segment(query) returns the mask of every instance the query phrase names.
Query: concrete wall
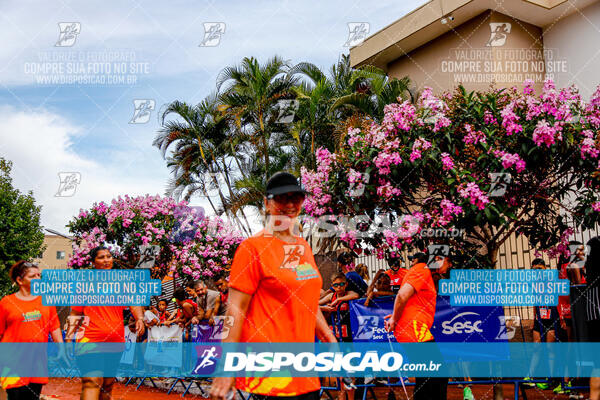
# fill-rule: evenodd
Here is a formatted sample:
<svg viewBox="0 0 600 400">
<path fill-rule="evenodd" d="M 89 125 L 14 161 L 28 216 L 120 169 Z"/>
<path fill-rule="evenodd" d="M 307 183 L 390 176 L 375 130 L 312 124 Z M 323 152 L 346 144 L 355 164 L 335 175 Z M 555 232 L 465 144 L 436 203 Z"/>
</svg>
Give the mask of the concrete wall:
<svg viewBox="0 0 600 400">
<path fill-rule="evenodd" d="M 600 82 L 600 2 L 597 2 L 545 28 L 543 34 L 544 42 L 546 49 L 554 51 L 556 59 L 566 61 L 567 71 L 553 74 L 558 87 L 566 87 L 574 84 L 579 88 L 583 98 L 587 100 Z"/>
<path fill-rule="evenodd" d="M 409 76 L 419 90 L 428 85 L 437 93 L 452 89 L 461 82 L 468 90 L 487 90 L 492 82 L 498 87 L 520 86 L 526 78 L 536 81 L 536 89 L 541 88 L 544 78 L 544 62 L 542 32 L 540 28 L 497 12 L 489 10 L 456 28 L 418 48 L 407 55 L 388 64 L 389 75 L 395 77 Z M 499 27 L 507 33 L 496 36 L 496 40 L 492 40 L 492 30 Z"/>
<path fill-rule="evenodd" d="M 44 242 L 46 248 L 41 258 L 34 259 L 42 269 L 63 269 L 67 268 L 67 263 L 72 254 L 72 249 L 71 240 L 57 235 L 45 235 Z M 65 259 L 57 259 L 57 251 L 65 251 Z"/>
</svg>

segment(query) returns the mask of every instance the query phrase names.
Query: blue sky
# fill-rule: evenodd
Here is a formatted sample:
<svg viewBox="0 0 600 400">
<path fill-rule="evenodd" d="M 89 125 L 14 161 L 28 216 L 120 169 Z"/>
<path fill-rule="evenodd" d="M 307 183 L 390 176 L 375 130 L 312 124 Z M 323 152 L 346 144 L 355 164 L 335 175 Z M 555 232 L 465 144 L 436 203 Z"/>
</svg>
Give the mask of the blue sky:
<svg viewBox="0 0 600 400">
<path fill-rule="evenodd" d="M 4 2 L 0 9 L 0 31 L 4 40 L 0 54 L 0 155 L 14 162 L 13 178 L 17 187 L 24 191 L 32 190 L 38 203 L 43 206 L 42 223 L 47 227 L 63 231 L 65 223 L 82 208 L 88 208 L 94 201 L 109 200 L 118 195 L 162 194 L 169 174 L 161 155 L 151 144 L 158 127 L 158 111 L 162 105 L 177 99 L 192 103 L 200 101 L 215 88 L 215 78 L 222 68 L 238 63 L 246 56 L 254 56 L 263 61 L 276 54 L 295 63 L 307 60 L 327 70 L 348 48 L 343 46 L 348 37 L 348 22 L 366 22 L 370 24 L 370 35 L 426 2 L 422 0 L 401 1 L 385 0 L 374 2 L 345 0 L 315 1 L 222 1 L 187 2 L 88 1 L 30 2 Z M 44 74 L 39 72 L 45 57 L 73 57 L 75 66 L 83 57 L 84 67 L 89 68 L 87 57 L 117 51 L 128 55 L 128 59 L 121 57 L 117 61 L 142 63 L 149 68 L 149 73 L 134 74 L 137 82 L 129 85 L 87 84 L 45 84 L 37 82 Z M 71 197 L 55 196 L 59 187 L 59 172 L 80 172 L 81 182 Z M 129 124 L 134 111 L 133 99 L 153 99 L 156 106 L 147 123 Z M 225 30 L 217 47 L 200 47 L 206 22 L 224 22 Z M 80 31 L 71 47 L 56 47 L 60 22 L 79 22 Z M 192 204 L 204 205 L 203 199 L 193 199 Z"/>
</svg>

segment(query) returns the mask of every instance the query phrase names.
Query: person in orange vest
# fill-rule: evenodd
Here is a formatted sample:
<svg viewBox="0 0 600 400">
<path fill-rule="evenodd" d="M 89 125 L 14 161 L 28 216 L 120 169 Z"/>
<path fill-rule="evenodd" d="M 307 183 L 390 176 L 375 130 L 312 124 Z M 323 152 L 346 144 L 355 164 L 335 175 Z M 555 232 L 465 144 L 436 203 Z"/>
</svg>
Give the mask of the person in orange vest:
<svg viewBox="0 0 600 400">
<path fill-rule="evenodd" d="M 428 257 L 425 253 L 419 252 L 412 257 L 412 265 L 403 279 L 394 303 L 393 313 L 386 319 L 385 327 L 388 332 L 392 330 L 398 342 L 405 343 L 415 342 L 416 343 L 433 342 L 434 338 L 430 330 L 433 324 L 436 306 L 436 298 L 437 294 L 436 283 L 437 279 L 448 271 L 451 265 L 449 257 L 436 257 L 435 261 L 436 265 L 435 271 L 427 265 Z M 446 399 L 448 378 L 435 378 L 417 377 L 415 381 L 414 400 L 431 400 Z"/>
</svg>

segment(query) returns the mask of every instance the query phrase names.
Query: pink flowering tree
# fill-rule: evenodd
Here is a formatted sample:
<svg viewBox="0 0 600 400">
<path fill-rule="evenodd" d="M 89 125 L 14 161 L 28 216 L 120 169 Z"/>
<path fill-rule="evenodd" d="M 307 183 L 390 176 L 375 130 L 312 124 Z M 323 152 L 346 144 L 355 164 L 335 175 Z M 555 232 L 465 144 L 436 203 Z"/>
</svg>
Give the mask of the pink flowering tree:
<svg viewBox="0 0 600 400">
<path fill-rule="evenodd" d="M 69 262 L 70 267 L 81 268 L 90 267 L 89 251 L 100 244 L 111 247 L 117 268 L 134 268 L 139 262 L 143 251 L 151 246 L 157 246 L 158 252 L 155 257 L 153 277 L 161 277 L 172 271 L 176 275 L 187 275 L 195 279 L 205 276 L 212 276 L 230 265 L 235 251 L 242 238 L 240 234 L 218 217 L 206 217 L 200 208 L 189 207 L 185 201 L 177 202 L 170 197 L 148 196 L 136 197 L 120 197 L 112 200 L 110 204 L 102 202 L 95 204 L 88 210 L 82 210 L 68 225 L 75 238 L 73 246 L 74 253 Z"/>
<path fill-rule="evenodd" d="M 535 94 L 531 82 L 526 82 L 522 91 L 515 89 L 492 90 L 484 93 L 467 93 L 462 87 L 438 97 L 427 87 L 414 105 L 407 101 L 387 105 L 382 123 L 365 122 L 349 127 L 342 144 L 335 154 L 321 148 L 317 152 L 317 170 L 302 169 L 302 182 L 311 195 L 305 204 L 306 214 L 319 220 L 313 233 L 333 232 L 349 247 L 359 252 L 375 253 L 380 256 L 410 248 L 422 248 L 431 243 L 446 243 L 467 255 L 474 265 L 494 265 L 501 245 L 512 235 L 525 235 L 534 249 L 554 252 L 566 252 L 568 235 L 573 227 L 590 228 L 600 220 L 600 87 L 587 103 L 583 101 L 575 88 L 557 89 L 552 81 L 546 81 L 542 93 Z M 439 238 L 424 237 L 420 232 L 430 228 L 464 230 L 464 236 Z"/>
</svg>

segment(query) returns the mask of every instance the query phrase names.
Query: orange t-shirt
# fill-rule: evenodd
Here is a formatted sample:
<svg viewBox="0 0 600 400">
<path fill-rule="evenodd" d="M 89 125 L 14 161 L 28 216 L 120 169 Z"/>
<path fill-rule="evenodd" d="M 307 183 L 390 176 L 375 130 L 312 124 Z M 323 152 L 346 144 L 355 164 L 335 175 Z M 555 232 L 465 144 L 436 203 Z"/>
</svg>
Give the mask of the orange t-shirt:
<svg viewBox="0 0 600 400">
<path fill-rule="evenodd" d="M 298 237 L 296 243 L 288 243 L 262 232 L 243 241 L 237 249 L 232 265 L 229 286 L 252 296 L 243 325 L 240 342 L 314 342 L 316 329 L 316 316 L 319 309 L 318 303 L 322 284 L 322 278 L 316 266 L 311 248 L 305 240 Z M 296 377 L 268 378 L 240 377 L 236 379 L 236 387 L 247 392 L 271 396 L 294 396 L 318 390 L 322 387 L 318 377 Z"/>
<path fill-rule="evenodd" d="M 571 310 L 571 306 L 570 295 L 565 296 L 559 296 L 558 301 L 558 309 L 559 315 L 561 319 L 572 319 Z M 567 269 L 568 263 L 565 263 L 560 266 L 559 271 L 559 279 L 568 279 Z"/>
<path fill-rule="evenodd" d="M 48 335 L 55 330 L 60 328 L 58 317 L 54 306 L 43 306 L 41 295 L 30 301 L 21 300 L 17 298 L 15 293 L 4 297 L 0 302 L 0 335 L 2 335 L 1 342 L 10 342 L 14 343 L 31 342 L 48 342 Z M 1 384 L 4 389 L 25 386 L 31 383 L 38 383 L 43 384 L 48 383 L 48 377 L 1 377 Z M 46 358 L 44 353 L 34 355 L 36 361 L 30 362 L 43 362 L 42 357 Z M 20 361 L 25 361 L 19 357 Z"/>
<path fill-rule="evenodd" d="M 385 271 L 385 272 L 390 278 L 390 287 L 391 285 L 393 291 L 397 291 L 400 287 L 405 276 L 406 276 L 407 270 L 403 268 L 401 268 L 395 272 L 391 269 Z"/>
<path fill-rule="evenodd" d="M 401 316 L 395 327 L 394 334 L 398 342 L 424 342 L 433 340 L 433 336 L 430 331 L 433 324 L 436 306 L 436 291 L 431 272 L 427 267 L 425 263 L 420 263 L 409 269 L 402 282 L 402 286 L 409 284 L 414 288 L 415 292 L 409 299 L 404 308 Z"/>
<path fill-rule="evenodd" d="M 77 341 L 81 342 L 98 342 L 121 343 L 125 342 L 124 335 L 124 323 L 123 310 L 127 307 L 121 306 L 72 306 L 71 310 L 81 313 L 89 317 L 89 325 L 85 327 L 84 333 L 82 338 Z"/>
</svg>

